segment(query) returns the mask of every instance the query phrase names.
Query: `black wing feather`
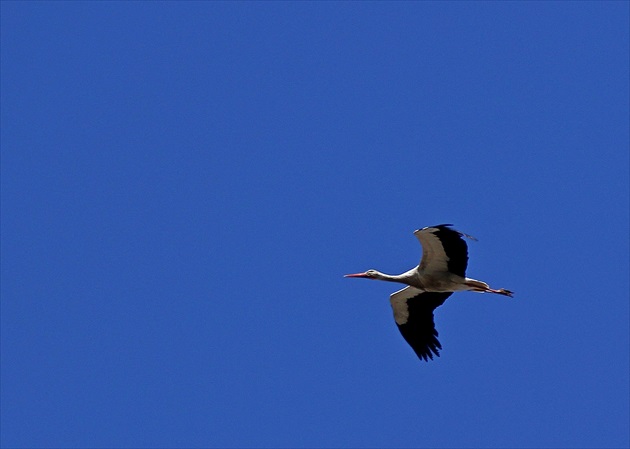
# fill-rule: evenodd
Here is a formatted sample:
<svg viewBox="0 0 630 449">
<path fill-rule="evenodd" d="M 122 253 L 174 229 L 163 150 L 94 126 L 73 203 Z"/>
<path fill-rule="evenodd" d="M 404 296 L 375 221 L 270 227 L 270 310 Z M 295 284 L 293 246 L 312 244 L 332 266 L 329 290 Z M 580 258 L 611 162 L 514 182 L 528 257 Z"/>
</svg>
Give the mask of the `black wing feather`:
<svg viewBox="0 0 630 449">
<path fill-rule="evenodd" d="M 464 278 L 467 267 L 468 259 L 468 254 L 467 245 L 463 238 L 464 236 L 469 237 L 459 231 L 449 228 L 450 224 L 441 224 L 443 225 L 432 226 L 438 230 L 433 233 L 441 242 L 446 254 L 449 259 L 447 263 L 448 271 Z"/>
<path fill-rule="evenodd" d="M 445 293 L 425 292 L 407 300 L 407 304 L 409 315 L 406 323 L 401 325 L 397 324 L 399 331 L 421 360 L 427 361 L 432 360 L 434 355 L 439 356 L 439 351 L 442 347 L 438 339 L 438 333 L 435 328 L 433 311 L 438 307 L 441 306 L 452 293 L 449 292 Z"/>
</svg>

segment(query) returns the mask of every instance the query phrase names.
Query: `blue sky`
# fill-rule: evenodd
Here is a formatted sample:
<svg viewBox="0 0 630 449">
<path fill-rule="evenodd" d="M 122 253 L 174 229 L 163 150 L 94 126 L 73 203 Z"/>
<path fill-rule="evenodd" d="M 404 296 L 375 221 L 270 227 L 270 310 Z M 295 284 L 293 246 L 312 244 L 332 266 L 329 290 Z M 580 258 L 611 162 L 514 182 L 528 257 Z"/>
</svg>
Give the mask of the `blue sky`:
<svg viewBox="0 0 630 449">
<path fill-rule="evenodd" d="M 2 63 L 1 445 L 5 447 L 335 447 L 547 448 L 628 447 L 629 442 L 629 2 L 12 2 L 1 3 Z M 371 268 L 395 274 L 415 266 L 421 254 L 413 229 L 446 222 L 480 239 L 471 243 L 468 276 L 516 291 L 515 299 L 471 293 L 455 293 L 435 314 L 443 356 L 430 363 L 421 363 L 396 330 L 388 298 L 395 285 L 341 277 Z"/>
</svg>

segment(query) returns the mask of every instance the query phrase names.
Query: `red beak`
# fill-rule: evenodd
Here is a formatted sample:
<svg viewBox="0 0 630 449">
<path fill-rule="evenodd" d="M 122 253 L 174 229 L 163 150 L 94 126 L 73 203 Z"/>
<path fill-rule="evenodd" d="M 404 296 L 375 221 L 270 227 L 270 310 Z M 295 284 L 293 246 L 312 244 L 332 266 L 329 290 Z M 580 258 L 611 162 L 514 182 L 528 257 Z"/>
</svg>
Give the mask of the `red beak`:
<svg viewBox="0 0 630 449">
<path fill-rule="evenodd" d="M 366 278 L 368 277 L 366 273 L 357 273 L 355 274 L 348 274 L 343 276 L 346 277 L 351 277 L 362 278 Z"/>
</svg>

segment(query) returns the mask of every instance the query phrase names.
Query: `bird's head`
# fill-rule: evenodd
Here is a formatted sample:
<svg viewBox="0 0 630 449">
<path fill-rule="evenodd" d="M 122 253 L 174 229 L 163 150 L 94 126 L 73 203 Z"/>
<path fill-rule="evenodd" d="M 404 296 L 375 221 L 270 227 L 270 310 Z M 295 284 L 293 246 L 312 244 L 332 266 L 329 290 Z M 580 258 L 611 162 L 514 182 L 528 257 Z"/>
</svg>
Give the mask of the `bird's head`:
<svg viewBox="0 0 630 449">
<path fill-rule="evenodd" d="M 379 272 L 375 270 L 371 269 L 363 273 L 349 274 L 345 275 L 344 277 L 364 278 L 373 279 L 377 279 L 379 274 Z"/>
</svg>

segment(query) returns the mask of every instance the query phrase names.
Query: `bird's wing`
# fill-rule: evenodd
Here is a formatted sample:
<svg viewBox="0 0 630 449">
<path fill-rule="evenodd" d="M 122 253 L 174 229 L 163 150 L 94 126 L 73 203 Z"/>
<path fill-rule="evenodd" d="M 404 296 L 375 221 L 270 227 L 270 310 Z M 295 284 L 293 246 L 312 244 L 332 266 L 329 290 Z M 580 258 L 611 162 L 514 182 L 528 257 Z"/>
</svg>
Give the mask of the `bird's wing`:
<svg viewBox="0 0 630 449">
<path fill-rule="evenodd" d="M 438 333 L 435 328 L 433 310 L 443 304 L 452 293 L 445 293 L 425 292 L 414 287 L 409 286 L 392 294 L 390 299 L 396 323 L 401 334 L 421 360 L 427 361 L 435 355 L 439 357 L 439 351 L 442 347 L 438 339 Z"/>
<path fill-rule="evenodd" d="M 474 239 L 474 238 L 448 227 L 452 225 L 443 224 L 417 230 L 413 233 L 421 243 L 423 250 L 423 255 L 419 267 L 421 271 L 434 272 L 449 272 L 464 277 L 468 261 L 468 256 L 467 245 L 463 237 Z"/>
</svg>

